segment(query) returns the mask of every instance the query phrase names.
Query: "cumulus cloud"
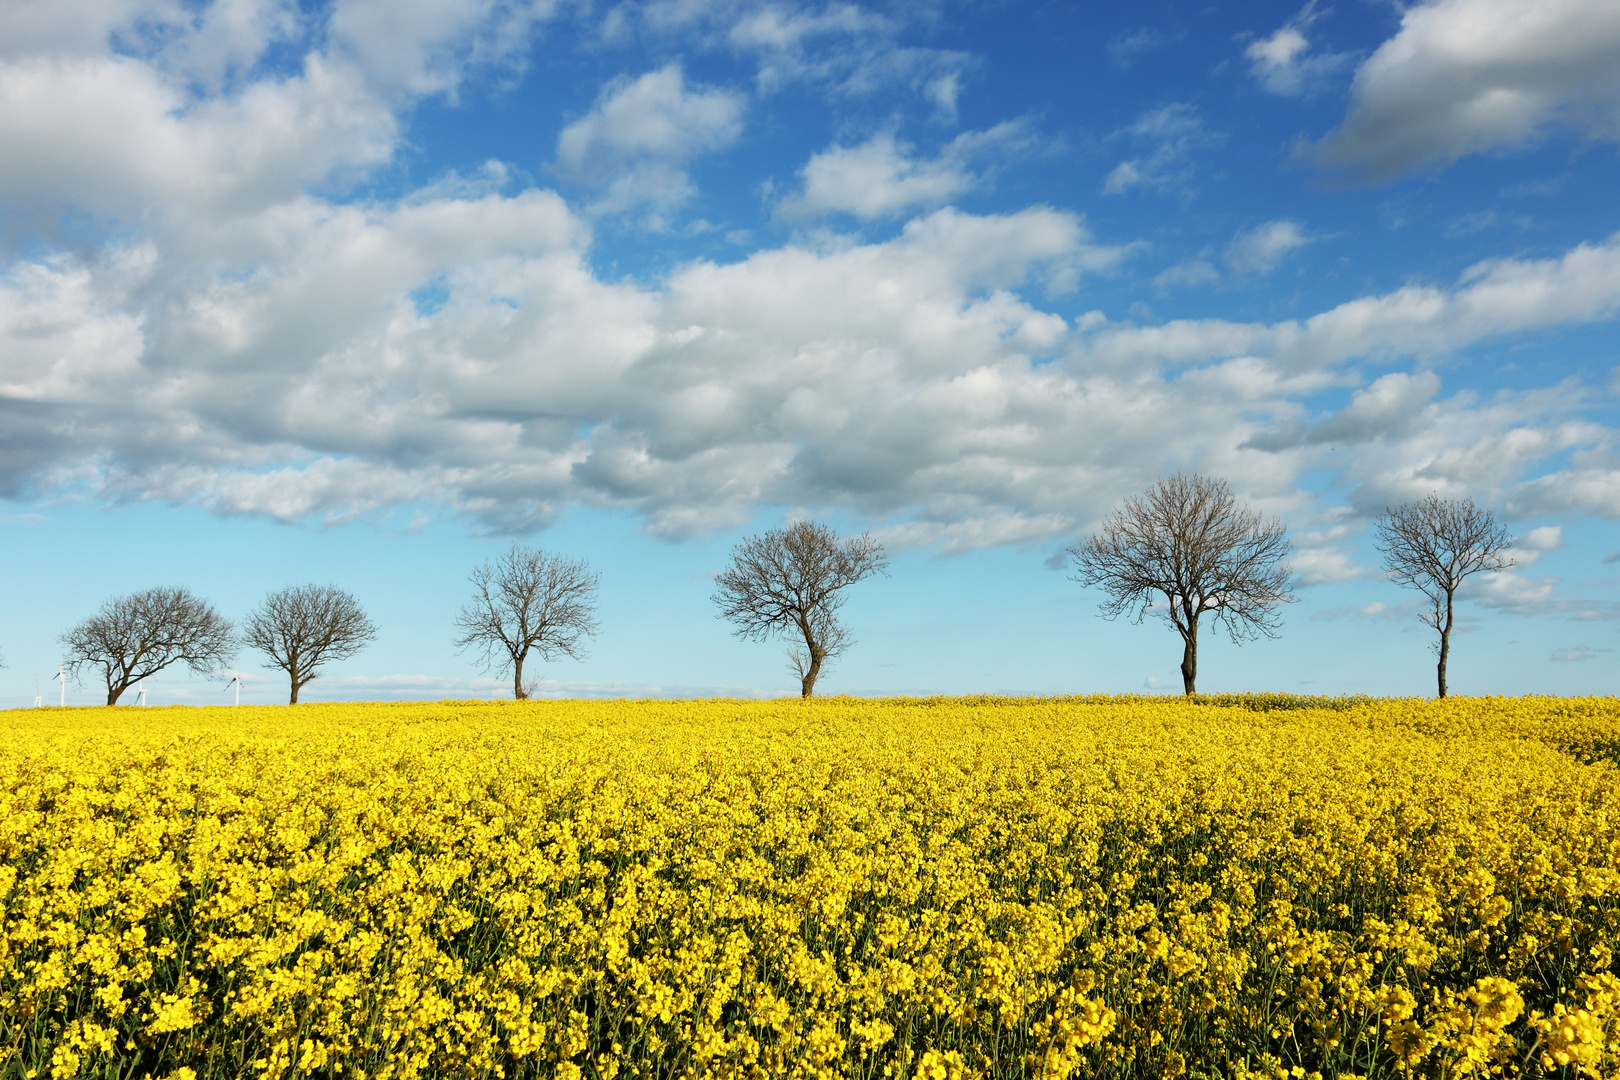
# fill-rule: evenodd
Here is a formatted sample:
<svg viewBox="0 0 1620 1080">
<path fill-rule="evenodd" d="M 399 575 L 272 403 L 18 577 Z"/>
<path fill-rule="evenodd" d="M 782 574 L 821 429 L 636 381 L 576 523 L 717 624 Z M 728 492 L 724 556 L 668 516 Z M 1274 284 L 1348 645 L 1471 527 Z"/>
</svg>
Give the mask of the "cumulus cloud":
<svg viewBox="0 0 1620 1080">
<path fill-rule="evenodd" d="M 535 28 L 555 15 L 558 0 L 336 0 L 331 13 L 328 32 L 335 48 L 355 62 L 375 84 L 413 96 L 455 90 L 468 68 L 497 67 L 512 70 L 523 67 Z"/>
<path fill-rule="evenodd" d="M 1320 421 L 1308 434 L 1308 441 L 1319 444 L 1352 444 L 1380 437 L 1397 437 L 1411 432 L 1439 390 L 1441 383 L 1439 376 L 1431 371 L 1413 373 L 1395 372 L 1380 377 L 1367 387 L 1356 391 L 1344 409 Z"/>
<path fill-rule="evenodd" d="M 1562 662 L 1576 662 L 1595 658 L 1600 655 L 1612 652 L 1609 648 L 1595 648 L 1583 645 L 1572 648 L 1567 648 L 1554 650 L 1550 657 L 1551 661 Z"/>
<path fill-rule="evenodd" d="M 1098 325 L 1088 345 L 1093 355 L 1125 365 L 1139 362 L 1192 363 L 1254 353 L 1293 370 L 1328 367 L 1356 357 L 1429 356 L 1449 352 L 1492 336 L 1565 323 L 1605 320 L 1620 309 L 1620 233 L 1596 243 L 1581 243 L 1555 259 L 1489 259 L 1466 270 L 1452 287 L 1412 285 L 1390 292 L 1353 299 L 1307 319 L 1266 324 L 1211 320 L 1177 320 L 1154 327 Z"/>
<path fill-rule="evenodd" d="M 304 20 L 291 0 L 234 0 L 206 5 L 177 4 L 169 0 L 79 0 L 73 4 L 38 0 L 20 0 L 0 7 L 0 59 L 46 56 L 84 58 L 105 56 L 109 40 L 117 40 L 125 53 L 143 53 L 213 90 L 250 70 L 271 44 L 300 37 L 305 31 Z"/>
<path fill-rule="evenodd" d="M 1274 220 L 1237 234 L 1225 249 L 1224 259 L 1229 268 L 1237 274 L 1257 276 L 1268 274 L 1290 253 L 1308 244 L 1310 239 L 1296 222 L 1289 220 Z"/>
<path fill-rule="evenodd" d="M 1465 582 L 1458 595 L 1487 607 L 1513 614 L 1531 616 L 1560 614 L 1591 617 L 1599 607 L 1587 601 L 1557 596 L 1562 580 L 1556 577 L 1528 577 L 1512 570 L 1476 575 Z"/>
<path fill-rule="evenodd" d="M 685 167 L 700 154 L 728 146 L 740 136 L 746 99 L 738 93 L 715 88 L 688 87 L 680 66 L 671 64 L 633 80 L 621 79 L 604 88 L 591 111 L 565 128 L 558 137 L 556 168 L 565 177 L 579 183 L 606 188 L 597 208 L 617 213 L 646 203 L 667 210 L 687 200 L 693 192 Z"/>
<path fill-rule="evenodd" d="M 813 156 L 801 172 L 803 188 L 778 204 L 777 215 L 787 218 L 802 218 L 831 213 L 847 213 L 862 219 L 890 217 L 915 209 L 938 207 L 988 183 L 997 162 L 1027 146 L 1032 139 L 1026 124 L 1010 121 L 985 131 L 963 133 L 946 145 L 934 159 L 913 158 L 910 147 L 885 132 L 853 147 L 835 146 Z M 991 158 L 978 169 L 975 163 Z"/>
<path fill-rule="evenodd" d="M 1069 536 L 1170 467 L 1216 471 L 1273 512 L 1303 511 L 1312 501 L 1297 485 L 1312 470 L 1334 469 L 1359 508 L 1434 489 L 1512 500 L 1550 478 L 1575 476 L 1610 433 L 1579 418 L 1579 387 L 1445 399 L 1432 372 L 1387 372 L 1311 425 L 1301 402 L 1348 377 L 1318 355 L 1307 365 L 1296 354 L 1312 325 L 1199 324 L 1190 344 L 1164 328 L 1060 318 L 1021 296 L 1058 277 L 1107 272 L 1128 254 L 1125 245 L 1099 243 L 1076 215 L 1040 208 L 1000 216 L 936 210 L 882 243 L 789 244 L 730 263 L 692 262 L 645 286 L 603 281 L 588 267 L 589 229 L 555 194 L 445 194 L 391 205 L 335 206 L 307 198 L 245 216 L 200 253 L 169 251 L 165 234 L 96 256 L 16 262 L 0 280 L 0 400 L 13 438 L 0 441 L 0 479 L 12 493 L 70 483 L 120 497 L 173 499 L 236 513 L 337 520 L 413 502 L 437 503 L 501 531 L 541 528 L 569 505 L 620 506 L 640 514 L 651 530 L 674 538 L 745 521 L 762 505 L 845 509 L 869 519 L 894 541 L 956 550 Z M 1337 526 L 1302 538 L 1301 578 L 1330 582 L 1364 575 Z M 1451 307 L 1489 275 L 1472 276 L 1418 310 L 1454 329 Z M 1381 338 L 1327 338 L 1353 359 L 1377 350 Z M 1261 450 L 1253 441 L 1299 420 L 1300 436 Z M 442 301 L 425 312 L 410 295 L 433 281 Z M 1596 318 L 1608 301 L 1595 294 L 1585 311 L 1552 310 Z M 1565 262 L 1549 259 L 1539 270 L 1556 278 Z"/>
<path fill-rule="evenodd" d="M 1531 530 L 1513 539 L 1512 557 L 1517 568 L 1523 569 L 1536 564 L 1544 553 L 1561 549 L 1564 545 L 1561 526 L 1543 526 Z"/>
<path fill-rule="evenodd" d="M 121 220 L 99 243 L 18 248 L 0 263 L 0 491 L 162 499 L 287 520 L 344 520 L 413 503 L 441 507 L 497 531 L 541 529 L 572 505 L 619 507 L 670 538 L 737 524 L 770 507 L 850 512 L 895 541 L 949 551 L 1068 537 L 1170 468 L 1217 472 L 1268 512 L 1313 518 L 1324 475 L 1357 517 L 1300 538 L 1302 580 L 1355 578 L 1353 524 L 1391 501 L 1434 490 L 1476 496 L 1515 514 L 1620 513 L 1620 470 L 1611 429 L 1587 417 L 1605 392 L 1576 382 L 1491 395 L 1445 394 L 1432 360 L 1494 336 L 1610 318 L 1620 304 L 1620 236 L 1578 246 L 1551 258 L 1489 260 L 1454 280 L 1359 297 L 1306 318 L 1267 322 L 1181 320 L 1155 325 L 1062 313 L 1044 297 L 1114 270 L 1138 247 L 1126 237 L 1098 237 L 1078 214 L 1041 206 L 997 215 L 937 207 L 989 177 L 981 131 L 923 157 L 898 144 L 864 144 L 880 197 L 862 203 L 829 155 L 799 195 L 827 209 L 904 220 L 880 243 L 824 230 L 729 261 L 699 258 L 632 283 L 594 270 L 590 217 L 553 192 L 512 184 L 516 170 L 498 162 L 391 197 L 344 201 L 342 181 L 392 159 L 408 94 L 447 91 L 457 64 L 499 55 L 503 6 L 474 4 L 414 25 L 425 51 L 399 72 L 378 74 L 337 41 L 228 91 L 185 98 L 163 56 L 107 55 L 65 36 L 59 54 L 0 59 L 0 137 L 28 152 L 0 155 L 0 198 L 49 219 L 68 209 Z M 740 94 L 689 84 L 676 66 L 612 84 L 558 142 L 556 167 L 607 206 L 667 207 L 695 156 L 730 144 L 744 120 Z M 1177 185 L 1207 135 L 1189 107 L 1170 106 L 1129 131 L 1137 185 Z M 784 55 L 836 31 L 765 22 L 747 31 Z M 1296 225 L 1233 260 L 1257 272 L 1305 236 Z M 248 57 L 274 26 L 253 20 L 221 55 Z M 142 143 L 184 167 L 155 170 L 141 158 Z M 747 12 L 737 5 L 716 32 L 727 40 Z"/>
<path fill-rule="evenodd" d="M 1591 139 L 1620 140 L 1620 6 L 1606 0 L 1552 0 L 1529 5 L 1515 0 L 1433 0 L 1406 9 L 1398 32 L 1357 69 L 1349 108 L 1341 127 L 1315 147 L 1320 163 L 1375 181 L 1427 166 L 1448 164 L 1465 155 L 1523 144 L 1551 125 L 1561 125 Z"/>
<path fill-rule="evenodd" d="M 344 169 L 360 169 L 388 159 L 397 135 L 396 121 L 352 72 L 311 55 L 298 76 L 260 82 L 241 94 L 183 109 L 184 96 L 148 65 L 122 58 L 72 60 L 38 59 L 0 65 L 0 139 L 9 149 L 0 158 L 0 201 L 38 211 L 42 221 L 67 207 L 104 216 L 129 218 L 177 204 L 244 210 L 282 201 Z"/>
<path fill-rule="evenodd" d="M 1289 561 L 1299 585 L 1307 587 L 1322 584 L 1375 579 L 1380 576 L 1377 569 L 1359 564 L 1348 548 L 1336 545 L 1300 545 L 1296 536 L 1296 548 Z"/>
<path fill-rule="evenodd" d="M 1282 96 L 1302 96 L 1319 89 L 1326 79 L 1350 66 L 1351 56 L 1343 53 L 1313 53 L 1306 33 L 1320 16 L 1313 2 L 1269 36 L 1252 42 L 1245 50 L 1245 56 L 1250 62 L 1251 72 L 1266 90 Z"/>
<path fill-rule="evenodd" d="M 0 6 L 0 172 L 0 202 L 42 234 L 53 235 L 64 212 L 99 223 L 146 224 L 170 211 L 211 218 L 280 204 L 313 189 L 340 190 L 391 159 L 400 138 L 399 112 L 429 93 L 452 93 L 473 67 L 520 69 L 537 26 L 553 14 L 553 0 L 413 0 L 403 3 L 349 0 L 312 8 L 285 0 L 220 0 L 180 5 L 163 0 L 88 0 L 74 4 L 24 3 Z"/>
</svg>

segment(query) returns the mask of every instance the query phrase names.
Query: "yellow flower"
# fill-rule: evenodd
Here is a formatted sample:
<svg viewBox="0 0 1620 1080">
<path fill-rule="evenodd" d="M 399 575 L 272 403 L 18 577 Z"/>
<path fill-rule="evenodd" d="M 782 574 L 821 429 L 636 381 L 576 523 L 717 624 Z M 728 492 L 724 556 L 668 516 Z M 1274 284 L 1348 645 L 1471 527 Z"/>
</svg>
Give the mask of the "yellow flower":
<svg viewBox="0 0 1620 1080">
<path fill-rule="evenodd" d="M 1611 973 L 1620 920 L 1620 704 L 1613 699 L 1332 700 L 1258 695 L 1185 701 L 1139 698 L 450 703 L 6 713 L 0 727 L 0 886 L 8 932 L 0 946 L 0 1008 L 25 1078 L 100 1074 L 138 1051 L 154 1075 L 212 1080 L 206 1066 L 253 1047 L 246 1073 L 265 1078 L 325 1071 L 413 1080 L 449 1075 L 770 1077 L 1233 1076 L 1509 1076 L 1526 1064 L 1592 1077 L 1620 1075 L 1620 982 Z"/>
</svg>

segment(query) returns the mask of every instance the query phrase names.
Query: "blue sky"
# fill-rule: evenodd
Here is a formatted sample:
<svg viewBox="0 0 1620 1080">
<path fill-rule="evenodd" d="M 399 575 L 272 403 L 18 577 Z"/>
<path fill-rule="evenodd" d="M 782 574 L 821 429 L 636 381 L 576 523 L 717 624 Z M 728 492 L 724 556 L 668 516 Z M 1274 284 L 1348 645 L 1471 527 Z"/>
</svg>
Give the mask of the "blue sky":
<svg viewBox="0 0 1620 1080">
<path fill-rule="evenodd" d="M 23 0 L 0 9 L 0 534 L 9 569 L 0 592 L 0 705 L 56 699 L 57 635 L 113 595 L 158 584 L 186 584 L 236 619 L 282 584 L 335 583 L 353 591 L 380 627 L 376 644 L 306 687 L 304 699 L 487 696 L 510 691 L 450 645 L 469 569 L 516 539 L 587 559 L 602 573 L 601 633 L 587 658 L 545 667 L 547 694 L 778 694 L 795 688 L 780 646 L 738 642 L 713 615 L 712 578 L 740 536 L 809 515 L 879 536 L 893 555 L 892 575 L 861 584 L 845 609 L 859 642 L 820 687 L 848 694 L 1174 690 L 1180 644 L 1163 624 L 1108 623 L 1066 572 L 1062 553 L 1122 500 L 1176 469 L 1214 474 L 1292 530 L 1298 593 L 1279 638 L 1236 646 L 1206 635 L 1200 689 L 1431 693 L 1434 663 L 1410 596 L 1382 578 L 1368 528 L 1383 507 L 1436 492 L 1489 505 L 1517 536 L 1515 568 L 1470 587 L 1449 680 L 1454 693 L 1617 693 L 1620 637 L 1620 199 L 1620 7 L 1607 0 L 1457 0 L 1248 5 L 485 0 Z M 152 701 L 224 702 L 223 686 L 171 670 L 148 685 Z M 245 701 L 284 701 L 284 682 L 244 654 Z"/>
</svg>

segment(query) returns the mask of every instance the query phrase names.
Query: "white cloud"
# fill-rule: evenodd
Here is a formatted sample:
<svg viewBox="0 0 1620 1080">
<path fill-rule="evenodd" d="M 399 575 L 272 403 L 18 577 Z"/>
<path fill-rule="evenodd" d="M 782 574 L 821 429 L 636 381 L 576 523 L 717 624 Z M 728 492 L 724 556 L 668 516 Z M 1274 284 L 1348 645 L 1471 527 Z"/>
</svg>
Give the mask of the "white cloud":
<svg viewBox="0 0 1620 1080">
<path fill-rule="evenodd" d="M 1336 546 L 1297 546 L 1290 559 L 1290 564 L 1300 585 L 1307 587 L 1322 584 L 1375 579 L 1380 576 L 1377 569 L 1358 564 L 1352 552 L 1345 547 Z"/>
<path fill-rule="evenodd" d="M 726 263 L 703 258 L 633 284 L 594 272 L 588 218 L 551 191 L 513 190 L 517 169 L 498 162 L 389 198 L 344 204 L 329 192 L 392 158 L 408 94 L 452 89 L 458 66 L 501 55 L 502 18 L 540 10 L 472 4 L 407 24 L 423 50 L 392 75 L 334 44 L 290 73 L 259 74 L 225 92 L 180 90 L 164 56 L 57 55 L 0 61 L 0 138 L 0 199 L 48 221 L 66 210 L 118 220 L 114 240 L 12 253 L 0 267 L 0 492 L 166 499 L 290 520 L 340 520 L 425 501 L 498 530 L 536 529 L 576 504 L 624 508 L 669 537 L 737 523 L 768 507 L 849 511 L 899 542 L 956 550 L 1067 537 L 1170 468 L 1218 472 L 1270 512 L 1309 516 L 1316 499 L 1301 487 L 1329 475 L 1358 514 L 1430 489 L 1474 495 L 1513 514 L 1620 513 L 1620 470 L 1611 429 L 1585 417 L 1600 391 L 1580 384 L 1447 397 L 1427 361 L 1497 335 L 1611 317 L 1620 301 L 1620 236 L 1548 258 L 1491 260 L 1452 281 L 1360 297 L 1306 319 L 1247 323 L 1216 319 L 1138 326 L 1092 312 L 1071 321 L 1039 298 L 1117 268 L 1138 246 L 1094 236 L 1079 215 L 1043 207 L 987 216 L 942 208 L 905 222 L 883 243 L 825 231 Z M 694 156 L 729 144 L 743 121 L 740 95 L 689 85 L 673 66 L 614 86 L 558 142 L 558 167 L 612 205 L 670 205 Z M 806 178 L 803 200 L 901 219 L 987 181 L 996 152 L 1017 142 L 995 129 L 965 135 L 930 158 L 891 143 L 846 148 L 870 156 L 870 201 L 833 168 Z M 1211 139 L 1188 106 L 1152 112 L 1129 132 L 1139 183 L 1176 187 L 1189 176 L 1190 154 Z M 1359 575 L 1348 532 L 1301 539 L 1300 575 L 1324 582 Z M 255 7 L 213 54 L 226 82 L 278 28 Z M 794 23 L 784 6 L 776 45 L 759 22 L 753 48 L 816 59 L 810 43 L 849 32 Z M 1234 259 L 1256 271 L 1298 245 L 1283 242 Z M 1344 408 L 1325 416 L 1318 394 L 1354 391 Z M 715 22 L 727 35 L 754 6 Z"/>
<path fill-rule="evenodd" d="M 558 0 L 337 0 L 330 14 L 328 33 L 337 52 L 351 59 L 377 85 L 409 96 L 454 91 L 468 68 L 492 66 L 509 69 L 522 68 L 536 27 L 554 15 Z"/>
<path fill-rule="evenodd" d="M 1288 254 L 1308 244 L 1310 239 L 1296 222 L 1289 220 L 1273 220 L 1237 234 L 1224 250 L 1224 262 L 1237 274 L 1258 276 L 1270 273 Z"/>
<path fill-rule="evenodd" d="M 0 65 L 0 143 L 8 148 L 0 158 L 0 202 L 34 209 L 43 221 L 67 207 L 102 215 L 137 218 L 175 206 L 246 210 L 284 200 L 345 170 L 358 170 L 388 159 L 398 133 L 394 116 L 368 93 L 354 73 L 311 55 L 301 74 L 288 79 L 260 81 L 236 97 L 211 99 L 184 110 L 182 96 L 147 65 L 129 59 L 30 60 Z"/>
<path fill-rule="evenodd" d="M 1507 508 L 1519 517 L 1569 513 L 1593 513 L 1620 520 L 1620 462 L 1615 461 L 1612 454 L 1588 453 L 1577 454 L 1571 466 L 1527 482 L 1512 491 Z"/>
<path fill-rule="evenodd" d="M 1308 49 L 1308 43 L 1298 27 L 1291 23 L 1281 28 L 1268 38 L 1256 41 L 1245 50 L 1245 54 L 1254 64 L 1257 76 L 1274 79 L 1281 73 L 1290 72 L 1300 55 Z M 1297 92 L 1297 87 L 1291 86 L 1279 92 Z"/>
<path fill-rule="evenodd" d="M 1207 259 L 1198 258 L 1183 261 L 1170 267 L 1156 275 L 1153 280 L 1155 285 L 1160 287 L 1179 286 L 1194 286 L 1218 283 L 1221 279 L 1220 271 Z"/>
<path fill-rule="evenodd" d="M 1194 172 L 1190 157 L 1197 149 L 1220 144 L 1222 137 L 1207 131 L 1193 106 L 1182 103 L 1173 103 L 1142 115 L 1131 127 L 1115 133 L 1115 137 L 1128 140 L 1142 151 L 1136 155 L 1121 161 L 1106 177 L 1103 190 L 1105 194 L 1120 194 L 1139 186 L 1163 190 L 1183 188 L 1191 181 Z"/>
<path fill-rule="evenodd" d="M 671 64 L 633 80 L 620 79 L 604 88 L 591 112 L 563 129 L 557 143 L 557 171 L 575 182 L 607 188 L 599 208 L 616 213 L 645 203 L 666 210 L 682 203 L 694 193 L 685 171 L 688 163 L 701 154 L 728 146 L 741 135 L 745 97 L 727 90 L 687 86 L 680 66 Z"/>
<path fill-rule="evenodd" d="M 621 0 L 609 8 L 600 26 L 603 39 L 617 43 L 645 36 L 679 43 L 680 47 L 740 55 L 756 64 L 755 84 L 760 93 L 771 94 L 793 85 L 809 85 L 837 97 L 867 97 L 882 89 L 905 87 L 932 105 L 937 117 L 952 120 L 965 77 L 978 63 L 969 53 L 901 43 L 909 29 L 929 26 L 933 13 L 927 5 L 892 5 L 882 12 L 853 3 L 802 3 L 795 0 Z"/>
<path fill-rule="evenodd" d="M 1318 53 L 1312 56 L 1306 32 L 1319 17 L 1313 2 L 1268 37 L 1254 41 L 1245 49 L 1245 56 L 1250 62 L 1252 73 L 1269 92 L 1284 96 L 1301 96 L 1319 89 L 1325 80 L 1348 67 L 1351 61 L 1350 55 L 1341 53 Z"/>
<path fill-rule="evenodd" d="M 1524 569 L 1537 563 L 1544 553 L 1561 549 L 1564 545 L 1561 526 L 1541 526 L 1513 539 L 1512 557 L 1517 568 Z"/>
<path fill-rule="evenodd" d="M 1270 273 L 1292 252 L 1309 244 L 1312 240 L 1295 221 L 1277 219 L 1237 233 L 1224 249 L 1222 260 L 1233 275 L 1239 277 L 1261 277 Z M 1222 274 L 1209 259 L 1210 252 L 1207 248 L 1199 257 L 1187 259 L 1164 270 L 1154 278 L 1154 284 L 1160 287 L 1205 285 L 1220 282 Z"/>
<path fill-rule="evenodd" d="M 1565 323 L 1605 320 L 1620 309 L 1620 233 L 1597 243 L 1583 243 L 1554 259 L 1492 259 L 1469 268 L 1451 289 L 1413 284 L 1388 293 L 1353 299 L 1305 320 L 1245 324 L 1222 320 L 1177 320 L 1156 327 L 1100 326 L 1092 333 L 1087 350 L 1098 359 L 1126 365 L 1142 362 L 1193 363 L 1252 354 L 1293 370 L 1329 367 L 1357 357 L 1429 356 L 1449 352 L 1489 337 Z"/>
<path fill-rule="evenodd" d="M 522 67 L 536 28 L 555 14 L 557 0 L 341 0 L 322 6 L 301 5 L 292 0 L 214 0 L 187 4 L 173 0 L 17 0 L 0 6 L 0 59 L 106 59 L 112 42 L 121 56 L 151 64 L 177 87 L 212 94 L 251 83 L 258 64 L 273 46 L 282 45 L 320 54 L 329 65 L 354 68 L 369 88 L 399 103 L 427 94 L 454 91 L 470 67 L 514 71 Z"/>
<path fill-rule="evenodd" d="M 867 219 L 894 215 L 917 206 L 939 206 L 972 189 L 978 181 L 960 159 L 952 160 L 945 155 L 928 162 L 908 157 L 909 147 L 897 145 L 892 135 L 882 134 L 854 147 L 837 146 L 813 156 L 802 172 L 803 192 L 779 205 L 779 213 L 792 218 L 832 212 L 845 212 Z"/>
<path fill-rule="evenodd" d="M 1608 648 L 1595 648 L 1583 645 L 1572 648 L 1555 650 L 1550 657 L 1551 661 L 1562 662 L 1576 662 L 1596 658 L 1601 655 L 1614 651 Z"/>
<path fill-rule="evenodd" d="M 1579 611 L 1588 605 L 1560 598 L 1556 594 L 1561 579 L 1554 577 L 1526 577 L 1509 569 L 1501 572 L 1475 575 L 1464 583 L 1459 596 L 1491 608 L 1521 615 L 1541 615 Z"/>
<path fill-rule="evenodd" d="M 1325 165 L 1377 180 L 1429 165 L 1446 165 L 1467 154 L 1520 145 L 1556 123 L 1592 139 L 1620 140 L 1620 6 L 1609 0 L 1432 0 L 1406 9 L 1399 31 L 1356 71 L 1350 108 L 1341 127 L 1317 146 L 1317 158 Z"/>
<path fill-rule="evenodd" d="M 911 157 L 911 148 L 886 132 L 853 147 L 836 146 L 814 155 L 801 171 L 803 189 L 783 200 L 776 210 L 781 217 L 800 218 L 842 211 L 863 219 L 892 217 L 913 209 L 939 207 L 987 183 L 998 162 L 1030 143 L 1026 124 L 1008 121 L 984 132 L 964 132 L 943 148 L 938 156 L 928 161 Z M 974 163 L 988 157 L 993 159 L 976 172 Z"/>
<path fill-rule="evenodd" d="M 1077 216 L 1043 208 L 993 217 L 938 210 L 883 243 L 790 244 L 728 265 L 699 260 L 646 287 L 600 281 L 585 262 L 590 233 L 557 196 L 533 191 L 429 197 L 392 206 L 336 207 L 307 198 L 233 219 L 205 249 L 172 246 L 167 233 L 88 261 L 67 256 L 15 264 L 0 281 L 1 483 L 9 493 L 71 483 L 112 495 L 194 502 L 225 512 L 336 520 L 428 500 L 503 530 L 541 528 L 569 505 L 624 506 L 670 537 L 739 523 L 766 506 L 843 509 L 864 516 L 895 542 L 956 550 L 1069 536 L 1170 467 L 1215 471 L 1273 512 L 1301 511 L 1312 502 L 1297 486 L 1314 470 L 1331 469 L 1365 513 L 1412 492 L 1455 491 L 1510 503 L 1552 478 L 1567 477 L 1611 436 L 1579 418 L 1579 388 L 1443 398 L 1433 373 L 1392 371 L 1355 393 L 1345 408 L 1266 451 L 1249 445 L 1256 436 L 1309 415 L 1300 402 L 1350 375 L 1301 363 L 1293 352 L 1311 326 L 1198 324 L 1188 344 L 1162 327 L 1129 328 L 1090 317 L 1072 325 L 1018 294 L 1062 274 L 1107 272 L 1128 249 L 1096 242 Z M 1329 582 L 1362 576 L 1345 531 L 1301 535 L 1301 579 Z M 1479 275 L 1420 309 L 1442 322 Z M 423 315 L 409 295 L 435 281 L 443 304 Z M 1565 263 L 1549 259 L 1540 272 L 1557 277 Z"/>
<path fill-rule="evenodd" d="M 1408 434 L 1420 420 L 1430 402 L 1440 390 L 1441 380 L 1433 371 L 1412 373 L 1394 372 L 1380 377 L 1367 387 L 1356 391 L 1344 409 L 1320 421 L 1309 433 L 1308 441 L 1318 444 L 1348 444 Z"/>
</svg>

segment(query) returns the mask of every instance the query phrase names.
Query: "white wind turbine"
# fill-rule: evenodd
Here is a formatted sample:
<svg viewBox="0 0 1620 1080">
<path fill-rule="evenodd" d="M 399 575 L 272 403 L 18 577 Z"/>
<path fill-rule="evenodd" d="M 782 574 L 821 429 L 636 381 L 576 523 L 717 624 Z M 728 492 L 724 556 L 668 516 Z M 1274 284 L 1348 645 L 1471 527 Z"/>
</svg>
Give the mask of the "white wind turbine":
<svg viewBox="0 0 1620 1080">
<path fill-rule="evenodd" d="M 60 663 L 57 677 L 61 683 L 61 705 L 65 708 L 65 688 L 66 682 L 65 663 Z"/>
<path fill-rule="evenodd" d="M 240 706 L 240 691 L 242 686 L 239 671 L 235 671 L 231 680 L 227 685 L 226 689 L 228 690 L 235 686 L 235 705 Z"/>
<path fill-rule="evenodd" d="M 141 706 L 147 705 L 146 692 L 144 685 L 144 678 L 138 682 L 138 691 L 136 701 L 136 705 Z"/>
<path fill-rule="evenodd" d="M 34 704 L 34 708 L 42 707 L 42 695 L 40 694 L 39 685 L 36 678 L 36 692 Z"/>
</svg>

